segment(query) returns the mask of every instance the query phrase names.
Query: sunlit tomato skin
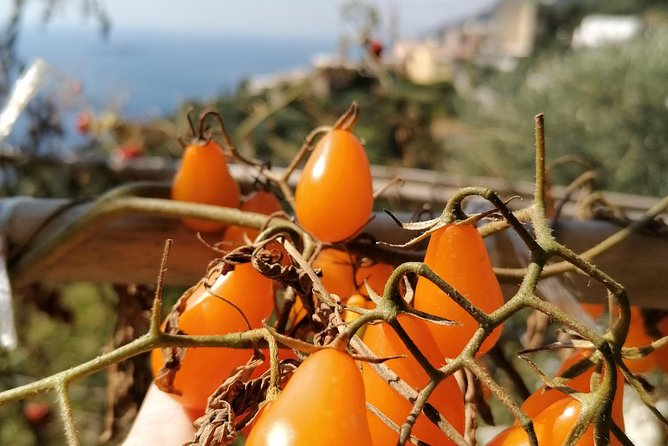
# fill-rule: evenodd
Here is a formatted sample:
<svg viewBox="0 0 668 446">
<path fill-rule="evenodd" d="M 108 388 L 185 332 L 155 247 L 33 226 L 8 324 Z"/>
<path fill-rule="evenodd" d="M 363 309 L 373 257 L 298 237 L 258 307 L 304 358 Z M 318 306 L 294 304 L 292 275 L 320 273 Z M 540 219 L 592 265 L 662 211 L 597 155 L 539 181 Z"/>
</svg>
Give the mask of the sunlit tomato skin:
<svg viewBox="0 0 668 446">
<path fill-rule="evenodd" d="M 349 306 L 363 308 L 367 308 L 367 299 L 360 294 L 355 294 L 348 298 L 344 303 Z M 343 313 L 342 318 L 346 323 L 350 323 L 359 318 L 360 315 L 357 313 L 346 309 Z"/>
<path fill-rule="evenodd" d="M 323 285 L 328 292 L 336 295 L 343 300 L 355 293 L 354 271 L 353 266 L 353 260 L 349 253 L 335 249 L 329 248 L 320 251 L 312 264 L 313 269 L 320 269 L 322 274 L 321 279 Z M 307 314 L 306 310 L 299 299 L 294 304 L 291 310 L 290 320 L 295 324 L 302 320 Z"/>
<path fill-rule="evenodd" d="M 545 386 L 541 386 L 526 399 L 522 406 L 522 410 L 530 417 L 533 418 L 553 403 L 567 397 L 565 393 L 555 389 L 546 389 Z M 595 367 L 592 366 L 581 374 L 568 381 L 567 386 L 578 392 L 588 392 L 590 389 L 590 381 Z M 586 358 L 592 354 L 587 350 L 579 350 L 567 358 L 562 364 L 557 372 L 556 376 L 560 376 L 567 370 L 581 360 Z"/>
<path fill-rule="evenodd" d="M 385 285 L 394 270 L 392 266 L 385 263 L 380 262 L 367 265 L 362 265 L 357 269 L 355 277 L 355 283 L 358 285 L 357 292 L 364 296 L 369 296 L 369 293 L 365 284 L 365 281 L 370 288 L 378 294 L 382 296 L 384 291 Z"/>
<path fill-rule="evenodd" d="M 580 409 L 580 403 L 569 395 L 552 389 L 544 393 L 541 388 L 529 397 L 522 406 L 522 410 L 533 420 L 535 427 L 540 426 L 545 429 L 543 441 L 548 445 L 562 445 L 572 429 L 579 415 Z M 623 411 L 624 378 L 621 370 L 616 369 L 616 390 L 611 411 L 612 420 L 624 431 L 625 425 Z M 579 392 L 590 392 L 590 382 L 593 371 L 593 367 L 582 374 L 570 381 L 568 386 Z M 580 351 L 568 358 L 561 367 L 560 373 L 589 354 L 584 351 Z M 576 444 L 582 446 L 593 446 L 593 428 L 589 428 Z M 620 445 L 619 441 L 613 438 L 611 433 L 611 445 Z M 543 444 L 537 430 L 539 445 Z"/>
<path fill-rule="evenodd" d="M 503 304 L 503 296 L 482 238 L 474 226 L 467 224 L 451 224 L 439 229 L 431 234 L 424 261 L 434 271 L 480 309 L 488 313 L 495 310 Z M 429 323 L 429 328 L 437 343 L 442 354 L 446 357 L 454 358 L 460 353 L 478 327 L 477 323 L 473 317 L 453 301 L 435 285 L 426 278 L 420 277 L 416 289 L 414 303 L 416 309 L 460 322 L 462 326 L 441 326 Z M 498 326 L 482 345 L 478 353 L 482 355 L 492 347 L 501 333 L 501 326 Z"/>
<path fill-rule="evenodd" d="M 516 424 L 504 430 L 495 436 L 486 446 L 529 446 L 530 442 L 528 436 L 522 427 Z M 534 431 L 539 439 L 544 437 L 544 426 L 534 423 Z M 542 442 L 538 444 L 542 446 Z"/>
<path fill-rule="evenodd" d="M 581 408 L 581 404 L 576 400 L 568 396 L 550 405 L 535 418 L 534 423 L 545 427 L 538 439 L 538 444 L 551 446 L 564 445 L 575 425 L 580 415 Z M 577 446 L 594 446 L 593 430 L 593 426 L 590 425 L 585 432 L 576 443 Z M 611 437 L 611 443 L 614 444 L 614 440 Z"/>
<path fill-rule="evenodd" d="M 416 389 L 422 389 L 429 381 L 427 374 L 391 327 L 384 323 L 367 325 L 363 340 L 366 345 L 379 357 L 402 355 L 407 357 L 387 361 L 386 365 L 390 368 L 410 386 Z M 398 425 L 402 425 L 412 409 L 412 405 L 379 376 L 368 363 L 363 363 L 363 375 L 367 401 L 381 411 Z M 431 394 L 429 401 L 453 426 L 458 432 L 463 433 L 464 425 L 464 400 L 454 377 L 447 377 Z M 400 323 L 430 362 L 437 367 L 442 366 L 442 361 L 434 340 L 423 322 L 410 317 L 399 316 Z M 446 435 L 423 414 L 418 417 L 411 433 L 429 444 L 438 445 L 448 445 L 453 444 Z M 396 444 L 399 436 L 374 414 L 368 411 L 369 422 L 374 446 L 387 446 Z"/>
<path fill-rule="evenodd" d="M 277 197 L 272 192 L 264 190 L 259 190 L 252 193 L 247 199 L 243 201 L 240 207 L 242 211 L 258 213 L 269 215 L 281 211 L 282 207 Z M 244 234 L 251 242 L 258 236 L 259 232 L 258 230 L 235 225 L 229 225 L 225 230 L 223 240 L 229 245 L 236 247 L 245 243 Z"/>
<path fill-rule="evenodd" d="M 344 299 L 354 293 L 355 289 L 353 262 L 351 256 L 346 252 L 334 249 L 323 249 L 317 256 L 312 265 L 314 269 L 320 269 L 322 273 L 321 281 L 329 293 L 336 294 L 341 298 Z"/>
<path fill-rule="evenodd" d="M 568 396 L 556 401 L 548 406 L 537 416 L 532 421 L 539 446 L 562 446 L 576 423 L 580 412 L 580 402 Z M 530 445 L 528 436 L 520 425 L 516 424 L 500 433 L 489 442 L 486 446 L 526 446 Z M 590 426 L 576 444 L 580 446 L 593 446 L 593 430 Z"/>
<path fill-rule="evenodd" d="M 310 156 L 303 170 L 297 185 L 295 195 L 295 213 L 300 224 L 319 239 L 328 242 L 342 241 L 355 235 L 364 225 L 370 217 L 373 205 L 373 197 L 372 180 L 368 158 L 362 145 L 352 133 L 346 130 L 333 130 L 323 136 Z"/>
<path fill-rule="evenodd" d="M 224 298 L 241 308 L 252 327 L 257 328 L 261 326 L 262 320 L 269 316 L 273 307 L 273 292 L 272 281 L 257 273 L 250 264 L 242 264 L 223 276 L 209 278 L 211 286 L 211 292 L 206 291 L 204 285 L 200 282 L 187 302 L 186 310 L 179 316 L 178 327 L 189 335 L 217 335 L 248 330 L 248 326 L 237 310 L 216 295 Z M 229 375 L 232 369 L 246 362 L 252 354 L 251 350 L 227 348 L 188 348 L 184 357 L 174 383 L 175 388 L 181 391 L 182 395 L 174 397 L 186 408 L 195 412 L 204 410 L 208 397 Z M 152 350 L 151 359 L 154 377 L 164 363 L 160 349 Z"/>
<path fill-rule="evenodd" d="M 631 306 L 631 315 L 629 329 L 624 347 L 643 347 L 648 345 L 655 340 L 646 332 L 645 323 L 641 308 L 637 306 Z M 624 359 L 624 362 L 631 372 L 636 374 L 648 372 L 657 366 L 656 357 L 656 352 L 644 357 L 636 359 Z"/>
<path fill-rule="evenodd" d="M 189 145 L 185 148 L 182 161 L 173 180 L 171 194 L 173 200 L 207 204 L 235 208 L 239 207 L 240 197 L 240 192 L 238 184 L 230 174 L 225 156 L 219 145 L 213 140 Z M 223 223 L 198 219 L 183 219 L 184 224 L 195 231 L 204 232 L 213 232 L 221 229 L 226 225 Z"/>
<path fill-rule="evenodd" d="M 565 397 L 553 402 L 532 419 L 539 446 L 564 446 L 580 415 L 581 405 L 579 401 L 567 395 Z M 519 425 L 516 424 L 501 432 L 487 446 L 526 446 L 530 444 L 527 435 Z M 591 424 L 576 443 L 577 446 L 594 446 L 594 428 Z M 614 446 L 621 444 L 610 432 L 610 444 Z M 613 417 L 619 425 L 620 420 L 614 414 L 616 410 L 621 411 L 621 405 L 617 408 L 613 407 Z"/>
<path fill-rule="evenodd" d="M 246 442 L 246 446 L 347 446 L 351 445 L 368 446 L 372 444 L 366 413 L 364 387 L 359 369 L 349 354 L 332 349 L 325 349 L 312 354 L 297 369 L 278 398 L 265 407 L 262 413 L 255 423 Z"/>
<path fill-rule="evenodd" d="M 535 418 L 534 423 L 543 426 L 542 436 L 538 437 L 538 441 L 540 445 L 563 446 L 574 427 L 580 415 L 581 407 L 580 402 L 569 396 L 552 404 L 542 412 Z M 594 428 L 591 424 L 575 445 L 579 446 L 592 446 L 595 444 L 594 439 Z M 610 435 L 610 445 L 617 446 L 621 444 L 611 432 Z M 613 418 L 619 425 L 619 421 L 613 412 Z M 621 394 L 618 399 L 621 401 Z M 619 427 L 624 428 L 623 424 Z"/>
</svg>

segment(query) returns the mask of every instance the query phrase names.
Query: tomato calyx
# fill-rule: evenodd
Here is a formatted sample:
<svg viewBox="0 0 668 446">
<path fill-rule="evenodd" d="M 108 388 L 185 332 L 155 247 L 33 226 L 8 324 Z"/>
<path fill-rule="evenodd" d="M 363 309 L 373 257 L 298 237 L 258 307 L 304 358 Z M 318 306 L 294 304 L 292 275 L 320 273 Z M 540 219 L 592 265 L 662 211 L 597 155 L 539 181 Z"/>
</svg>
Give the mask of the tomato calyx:
<svg viewBox="0 0 668 446">
<path fill-rule="evenodd" d="M 337 120 L 333 126 L 333 129 L 338 130 L 342 130 L 351 131 L 355 125 L 358 119 L 359 115 L 359 107 L 357 103 L 353 101 L 349 107 Z"/>
<path fill-rule="evenodd" d="M 213 135 L 213 129 L 207 125 L 207 120 L 212 117 L 217 121 L 222 138 L 222 146 L 223 150 L 232 153 L 237 152 L 227 131 L 220 113 L 216 110 L 204 110 L 199 116 L 196 121 L 193 118 L 193 108 L 187 112 L 187 122 L 193 139 L 187 145 L 182 139 L 181 142 L 184 147 L 188 145 L 201 146 L 205 145 L 212 141 Z"/>
</svg>

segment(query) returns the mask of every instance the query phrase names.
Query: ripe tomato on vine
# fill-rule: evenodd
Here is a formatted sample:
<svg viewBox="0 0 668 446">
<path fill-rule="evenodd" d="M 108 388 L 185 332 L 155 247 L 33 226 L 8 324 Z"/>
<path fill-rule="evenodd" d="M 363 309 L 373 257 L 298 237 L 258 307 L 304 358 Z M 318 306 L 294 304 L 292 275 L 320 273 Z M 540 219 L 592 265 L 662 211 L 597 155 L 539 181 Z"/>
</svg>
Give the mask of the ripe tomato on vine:
<svg viewBox="0 0 668 446">
<path fill-rule="evenodd" d="M 349 297 L 344 303 L 349 306 L 363 308 L 367 308 L 369 301 L 363 295 L 356 293 Z M 357 319 L 360 315 L 358 313 L 346 309 L 343 313 L 342 318 L 345 323 L 350 323 Z"/>
<path fill-rule="evenodd" d="M 580 417 L 581 403 L 576 399 L 562 391 L 540 387 L 522 404 L 522 410 L 532 419 L 539 445 L 562 446 Z M 514 425 L 501 433 L 490 442 L 489 446 L 529 445 L 528 437 L 516 420 Z M 624 377 L 620 369 L 616 369 L 616 389 L 611 411 L 612 420 L 624 431 L 625 426 L 623 412 Z M 566 385 L 577 392 L 586 393 L 590 391 L 590 384 L 595 365 L 569 381 Z M 580 361 L 590 356 L 592 352 L 581 349 L 565 360 L 556 376 L 558 376 Z M 581 438 L 576 444 L 580 446 L 589 446 L 594 444 L 593 433 L 593 427 L 589 426 Z M 611 435 L 610 441 L 612 445 L 620 445 L 619 441 Z"/>
<path fill-rule="evenodd" d="M 581 410 L 581 402 L 567 395 L 563 398 L 555 401 L 532 419 L 539 446 L 563 446 L 579 419 Z M 487 446 L 526 446 L 530 444 L 527 434 L 519 425 L 515 424 L 497 435 Z M 580 446 L 594 446 L 594 426 L 590 424 L 575 445 Z M 610 432 L 610 445 L 617 446 L 622 443 Z M 619 420 L 615 414 L 615 410 L 613 406 L 613 418 L 617 424 Z M 623 429 L 623 424 L 619 427 Z"/>
<path fill-rule="evenodd" d="M 349 297 L 355 290 L 353 260 L 350 254 L 344 251 L 333 249 L 322 249 L 313 262 L 313 268 L 321 270 L 322 275 L 321 279 L 324 286 L 330 293 L 337 294 L 340 298 L 345 299 Z"/>
<path fill-rule="evenodd" d="M 206 288 L 204 280 L 196 285 L 187 301 L 185 309 L 178 319 L 178 328 L 189 335 L 216 335 L 244 331 L 261 326 L 262 320 L 269 316 L 273 307 L 273 284 L 271 280 L 261 275 L 249 264 L 241 264 L 227 274 L 206 278 L 210 283 L 210 289 Z M 232 369 L 245 363 L 251 355 L 251 350 L 228 348 L 188 348 L 182 360 L 173 385 L 182 395 L 173 395 L 184 407 L 196 413 L 203 413 L 208 398 L 229 375 Z M 163 355 L 160 349 L 152 350 L 151 362 L 154 376 L 158 375 L 163 363 Z"/>
<path fill-rule="evenodd" d="M 556 389 L 548 389 L 544 386 L 541 386 L 528 397 L 524 402 L 521 409 L 530 417 L 534 417 L 553 403 L 566 397 L 567 394 Z M 569 380 L 565 385 L 578 392 L 588 392 L 590 388 L 590 383 L 594 368 L 593 366 Z M 560 376 L 571 367 L 592 354 L 589 350 L 579 350 L 574 353 L 563 362 L 555 376 Z"/>
<path fill-rule="evenodd" d="M 295 213 L 300 224 L 319 239 L 326 242 L 342 241 L 355 235 L 370 218 L 373 206 L 373 197 L 372 180 L 369 162 L 364 148 L 358 139 L 347 129 L 333 129 L 322 137 L 311 154 L 300 176 L 295 193 Z"/>
<path fill-rule="evenodd" d="M 200 128 L 199 133 L 192 142 L 185 147 L 181 162 L 172 183 L 171 196 L 173 200 L 207 204 L 235 208 L 239 206 L 240 196 L 240 190 L 238 184 L 230 174 L 226 157 L 220 145 L 211 139 L 204 137 L 202 128 L 204 119 L 210 112 L 200 117 Z M 185 225 L 195 231 L 204 232 L 212 232 L 220 230 L 225 227 L 224 223 L 200 219 L 187 218 L 182 220 Z"/>
<path fill-rule="evenodd" d="M 318 253 L 312 264 L 313 269 L 320 269 L 321 273 L 321 280 L 323 285 L 328 292 L 336 295 L 343 300 L 348 299 L 355 291 L 353 260 L 352 256 L 347 252 L 332 248 L 325 248 Z M 304 318 L 308 314 L 300 300 L 297 300 L 291 310 L 290 320 L 295 324 Z"/>
<path fill-rule="evenodd" d="M 405 357 L 390 360 L 385 364 L 410 386 L 417 389 L 422 388 L 428 383 L 429 379 L 425 371 L 392 328 L 387 323 L 367 324 L 363 340 L 376 356 L 383 357 L 401 355 Z M 381 378 L 368 363 L 362 363 L 363 375 L 367 401 L 398 425 L 402 425 L 411 410 L 413 405 Z M 450 376 L 441 382 L 431 394 L 429 401 L 450 423 L 458 432 L 463 433 L 464 427 L 464 399 L 454 377 Z M 402 326 L 433 366 L 440 367 L 442 360 L 434 340 L 424 322 L 410 317 L 400 315 L 398 319 Z M 417 419 L 412 431 L 413 435 L 429 444 L 448 445 L 453 444 L 439 428 L 422 414 Z M 372 434 L 374 445 L 383 446 L 397 443 L 398 435 L 375 415 L 369 412 L 369 424 Z"/>
<path fill-rule="evenodd" d="M 280 202 L 276 196 L 271 191 L 265 190 L 257 190 L 248 196 L 241 204 L 240 211 L 259 213 L 269 215 L 281 211 L 282 207 Z M 235 246 L 239 246 L 245 242 L 244 235 L 251 241 L 255 239 L 259 233 L 259 230 L 236 225 L 230 225 L 225 228 L 223 236 L 224 241 Z"/>
<path fill-rule="evenodd" d="M 355 276 L 355 283 L 357 286 L 357 292 L 365 296 L 369 295 L 365 281 L 368 286 L 379 295 L 383 294 L 385 285 L 394 270 L 392 266 L 386 263 L 380 262 L 373 263 L 362 263 L 357 270 Z"/>
<path fill-rule="evenodd" d="M 370 446 L 372 442 L 366 415 L 364 386 L 360 372 L 353 358 L 347 353 L 332 349 L 324 349 L 312 354 L 299 366 L 277 399 L 267 404 L 255 423 L 246 442 L 246 446 L 347 446 L 352 444 L 362 446 Z"/>
<path fill-rule="evenodd" d="M 426 253 L 424 263 L 481 310 L 487 313 L 494 311 L 503 304 L 504 299 L 485 246 L 483 239 L 473 224 L 451 224 L 442 227 L 431 234 Z M 469 341 L 478 327 L 477 321 L 427 278 L 419 277 L 415 293 L 414 304 L 416 309 L 462 323 L 462 326 L 441 326 L 430 323 L 429 328 L 437 343 L 442 354 L 446 357 L 453 358 L 457 356 Z M 482 355 L 494 345 L 502 331 L 499 325 L 483 343 L 477 354 Z"/>
</svg>

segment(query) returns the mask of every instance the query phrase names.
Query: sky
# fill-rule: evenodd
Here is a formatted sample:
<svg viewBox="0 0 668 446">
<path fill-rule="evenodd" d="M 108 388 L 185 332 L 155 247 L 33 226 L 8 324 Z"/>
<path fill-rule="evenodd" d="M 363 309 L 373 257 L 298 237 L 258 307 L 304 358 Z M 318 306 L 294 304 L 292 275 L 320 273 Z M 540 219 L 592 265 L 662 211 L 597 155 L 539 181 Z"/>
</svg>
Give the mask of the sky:
<svg viewBox="0 0 668 446">
<path fill-rule="evenodd" d="M 130 0 L 104 0 L 114 29 L 144 29 L 181 32 L 199 32 L 228 34 L 253 33 L 263 35 L 286 35 L 310 37 L 339 35 L 347 27 L 340 17 L 340 7 L 346 0 L 168 0 L 152 1 Z M 390 9 L 395 9 L 398 17 L 398 30 L 402 37 L 415 37 L 444 23 L 453 21 L 494 3 L 496 0 L 368 0 L 369 3 L 376 5 L 386 22 Z M 84 20 L 78 6 L 80 0 L 69 0 L 68 7 L 64 8 L 49 26 L 56 27 L 94 27 L 93 23 Z M 31 25 L 39 22 L 42 1 L 29 0 L 26 24 Z M 0 2 L 0 27 L 6 22 L 11 2 L 4 0 Z"/>
</svg>

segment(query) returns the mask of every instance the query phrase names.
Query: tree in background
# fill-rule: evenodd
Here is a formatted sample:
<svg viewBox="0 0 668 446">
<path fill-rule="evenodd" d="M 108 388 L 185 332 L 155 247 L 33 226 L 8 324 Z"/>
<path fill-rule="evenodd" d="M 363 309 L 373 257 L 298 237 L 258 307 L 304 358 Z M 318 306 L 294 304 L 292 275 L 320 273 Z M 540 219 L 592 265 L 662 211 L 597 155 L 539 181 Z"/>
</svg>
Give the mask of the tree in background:
<svg viewBox="0 0 668 446">
<path fill-rule="evenodd" d="M 531 180 L 533 152 L 525 137 L 533 132 L 526 117 L 545 111 L 551 137 L 548 142 L 552 156 L 577 154 L 599 169 L 602 188 L 645 194 L 660 195 L 668 193 L 668 183 L 664 180 L 668 165 L 668 127 L 664 126 L 668 115 L 668 88 L 665 83 L 668 73 L 668 60 L 664 57 L 668 39 L 668 28 L 659 27 L 636 39 L 622 44 L 541 56 L 527 69 L 513 73 L 492 75 L 478 92 L 478 102 L 461 100 L 458 110 L 462 120 L 481 131 L 470 132 L 467 138 L 447 141 L 450 168 L 498 176 L 523 174 L 525 179 Z M 574 178 L 567 173 L 556 177 L 557 182 L 568 182 Z"/>
</svg>

